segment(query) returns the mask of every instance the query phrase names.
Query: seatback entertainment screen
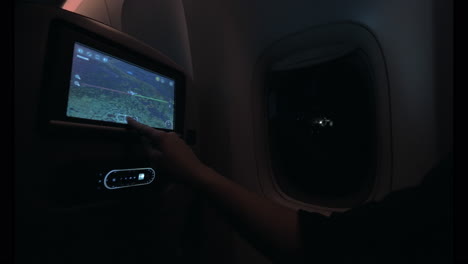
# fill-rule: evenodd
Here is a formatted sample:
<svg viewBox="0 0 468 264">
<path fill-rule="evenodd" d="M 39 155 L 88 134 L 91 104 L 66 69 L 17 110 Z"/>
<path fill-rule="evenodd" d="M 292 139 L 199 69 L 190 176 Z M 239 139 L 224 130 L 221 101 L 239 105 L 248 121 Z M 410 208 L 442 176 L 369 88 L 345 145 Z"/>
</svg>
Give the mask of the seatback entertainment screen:
<svg viewBox="0 0 468 264">
<path fill-rule="evenodd" d="M 66 110 L 66 117 L 126 124 L 126 117 L 129 116 L 142 123 L 152 127 L 173 130 L 175 113 L 174 106 L 176 81 L 162 74 L 149 70 L 80 43 L 75 41 L 74 47 Z"/>
</svg>

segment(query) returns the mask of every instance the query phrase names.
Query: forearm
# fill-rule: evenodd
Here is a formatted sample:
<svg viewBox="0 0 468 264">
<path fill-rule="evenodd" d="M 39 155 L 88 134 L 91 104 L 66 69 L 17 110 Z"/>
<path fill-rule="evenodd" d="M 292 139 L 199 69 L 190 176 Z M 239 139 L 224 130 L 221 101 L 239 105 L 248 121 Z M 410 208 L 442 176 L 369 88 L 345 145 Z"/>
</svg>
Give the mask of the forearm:
<svg viewBox="0 0 468 264">
<path fill-rule="evenodd" d="M 244 237 L 265 254 L 276 259 L 278 258 L 295 256 L 299 253 L 300 243 L 299 237 L 297 211 L 277 204 L 259 195 L 248 190 L 234 182 L 220 175 L 209 167 L 204 167 L 194 172 L 192 185 L 201 191 L 209 197 L 224 214 L 226 214 L 231 222 Z"/>
<path fill-rule="evenodd" d="M 284 257 L 290 258 L 295 256 L 299 249 L 298 218 L 296 211 L 276 204 L 248 190 L 220 175 L 210 168 L 202 164 L 193 152 L 182 140 L 178 135 L 157 130 L 137 122 L 131 118 L 127 118 L 128 125 L 134 129 L 147 141 L 144 147 L 155 167 L 161 167 L 182 182 L 189 184 L 209 196 L 210 200 L 214 202 L 221 211 L 230 216 L 228 218 L 241 234 L 265 254 L 276 259 Z"/>
</svg>

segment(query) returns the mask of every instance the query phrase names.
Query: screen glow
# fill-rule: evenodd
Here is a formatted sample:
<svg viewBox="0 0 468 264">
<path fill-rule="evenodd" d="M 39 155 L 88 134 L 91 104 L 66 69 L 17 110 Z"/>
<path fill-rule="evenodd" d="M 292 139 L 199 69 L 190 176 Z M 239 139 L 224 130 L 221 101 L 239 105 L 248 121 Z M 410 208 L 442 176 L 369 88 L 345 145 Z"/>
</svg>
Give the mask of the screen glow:
<svg viewBox="0 0 468 264">
<path fill-rule="evenodd" d="M 75 43 L 74 48 L 72 70 L 70 81 L 66 116 L 70 117 L 126 124 L 126 117 L 129 116 L 140 122 L 152 127 L 173 130 L 174 116 L 174 102 L 175 80 L 125 61 L 79 43 Z"/>
</svg>

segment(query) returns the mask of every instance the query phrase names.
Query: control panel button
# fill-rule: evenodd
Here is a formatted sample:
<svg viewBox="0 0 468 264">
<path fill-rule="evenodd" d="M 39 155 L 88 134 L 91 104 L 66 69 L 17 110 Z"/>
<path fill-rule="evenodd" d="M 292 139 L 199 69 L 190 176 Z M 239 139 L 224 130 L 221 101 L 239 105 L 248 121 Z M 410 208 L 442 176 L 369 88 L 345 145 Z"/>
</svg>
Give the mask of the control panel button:
<svg viewBox="0 0 468 264">
<path fill-rule="evenodd" d="M 135 168 L 131 169 L 115 169 L 108 172 L 104 178 L 104 184 L 105 188 L 110 189 L 116 189 L 139 186 L 147 185 L 153 182 L 155 178 L 155 171 L 151 168 Z"/>
</svg>

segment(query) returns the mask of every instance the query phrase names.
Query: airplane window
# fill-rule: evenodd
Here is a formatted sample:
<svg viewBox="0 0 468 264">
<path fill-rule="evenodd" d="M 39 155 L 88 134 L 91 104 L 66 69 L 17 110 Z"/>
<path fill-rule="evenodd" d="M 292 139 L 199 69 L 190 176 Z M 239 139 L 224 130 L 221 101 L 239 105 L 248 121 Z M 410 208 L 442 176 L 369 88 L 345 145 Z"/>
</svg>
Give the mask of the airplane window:
<svg viewBox="0 0 468 264">
<path fill-rule="evenodd" d="M 374 151 L 375 111 L 372 101 L 373 89 L 371 84 L 372 74 L 367 65 L 362 52 L 358 50 L 352 53 L 329 62 L 287 70 L 271 71 L 269 75 L 269 133 L 272 150 L 273 164 L 279 185 L 283 191 L 296 190 L 292 197 L 300 193 L 305 194 L 299 199 L 307 201 L 311 197 L 332 199 L 341 197 L 354 196 L 361 193 L 369 193 L 375 172 L 373 165 Z"/>
</svg>

